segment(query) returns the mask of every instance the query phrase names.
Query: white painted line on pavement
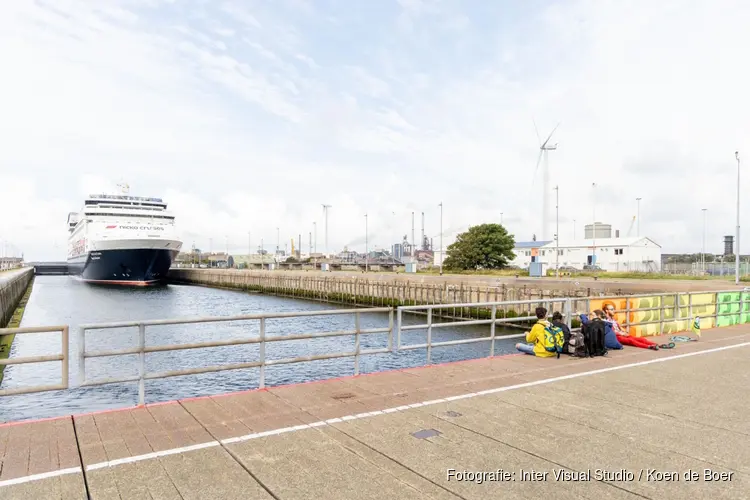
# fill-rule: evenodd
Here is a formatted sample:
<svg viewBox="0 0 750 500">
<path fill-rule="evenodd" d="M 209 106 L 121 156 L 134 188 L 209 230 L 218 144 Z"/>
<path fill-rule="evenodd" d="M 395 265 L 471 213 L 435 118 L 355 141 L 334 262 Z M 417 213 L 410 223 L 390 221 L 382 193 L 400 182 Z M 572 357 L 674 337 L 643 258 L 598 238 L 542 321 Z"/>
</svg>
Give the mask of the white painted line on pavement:
<svg viewBox="0 0 750 500">
<path fill-rule="evenodd" d="M 0 481 L 0 487 L 9 486 L 55 477 L 82 472 L 81 467 L 73 467 L 49 472 L 31 475 L 8 480 Z"/>
<path fill-rule="evenodd" d="M 736 344 L 632 363 L 545 379 L 491 389 L 462 395 L 452 396 L 445 398 L 353 415 L 349 415 L 320 421 L 308 424 L 287 427 L 230 438 L 156 452 L 99 463 L 86 466 L 86 471 L 92 471 L 104 468 L 198 450 L 216 446 L 232 444 L 305 429 L 325 426 L 378 415 L 404 411 L 410 409 L 480 396 L 499 393 L 513 390 L 614 371 L 664 362 L 733 349 L 750 346 L 750 341 Z M 0 482 L 0 487 L 24 483 L 82 471 L 80 467 L 76 467 L 42 474 L 37 474 Z"/>
</svg>

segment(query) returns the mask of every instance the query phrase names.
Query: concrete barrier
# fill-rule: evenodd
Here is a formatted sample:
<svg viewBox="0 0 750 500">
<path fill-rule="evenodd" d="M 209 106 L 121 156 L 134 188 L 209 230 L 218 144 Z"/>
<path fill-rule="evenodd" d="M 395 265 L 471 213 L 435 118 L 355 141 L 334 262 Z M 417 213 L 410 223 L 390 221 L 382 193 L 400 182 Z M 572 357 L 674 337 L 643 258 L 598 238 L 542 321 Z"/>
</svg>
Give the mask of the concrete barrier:
<svg viewBox="0 0 750 500">
<path fill-rule="evenodd" d="M 26 290 L 34 274 L 33 268 L 26 268 L 0 275 L 0 327 L 5 327 L 10 320 L 18 304 Z"/>
</svg>

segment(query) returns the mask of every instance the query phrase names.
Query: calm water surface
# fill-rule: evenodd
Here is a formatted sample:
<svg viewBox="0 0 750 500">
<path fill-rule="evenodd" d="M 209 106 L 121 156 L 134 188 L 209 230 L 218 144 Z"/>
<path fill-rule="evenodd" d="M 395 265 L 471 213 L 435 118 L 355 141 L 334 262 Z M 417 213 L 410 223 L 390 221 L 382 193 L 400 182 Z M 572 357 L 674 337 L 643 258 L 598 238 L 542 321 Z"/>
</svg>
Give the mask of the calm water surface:
<svg viewBox="0 0 750 500">
<path fill-rule="evenodd" d="M 340 309 L 345 306 L 195 286 L 175 285 L 142 289 L 90 285 L 71 277 L 39 276 L 36 280 L 21 326 L 70 325 L 70 386 L 78 385 L 78 367 L 75 355 L 79 343 L 78 324 L 204 316 L 224 316 L 276 312 L 314 311 Z M 0 397 L 0 422 L 80 413 L 129 406 L 137 403 L 138 394 L 137 383 L 126 383 L 26 395 Z M 247 369 L 146 381 L 146 399 L 148 403 L 250 389 L 258 387 L 259 369 Z M 146 345 L 175 344 L 255 337 L 259 335 L 259 322 L 258 320 L 146 327 Z M 257 344 L 146 354 L 146 370 L 151 372 L 255 361 L 259 360 Z M 266 385 L 270 386 L 352 375 L 354 368 L 353 357 L 266 367 Z M 266 336 L 350 330 L 354 329 L 354 315 L 267 319 Z M 270 360 L 355 350 L 353 336 L 267 343 L 266 359 Z M 42 364 L 7 366 L 2 388 L 59 383 L 61 362 L 50 362 Z M 360 362 L 360 373 L 365 373 L 425 365 L 426 349 L 362 356 Z M 86 378 L 93 379 L 137 375 L 137 354 L 86 360 Z M 86 350 L 102 350 L 137 346 L 138 330 L 133 328 L 86 331 Z M 17 335 L 11 351 L 12 357 L 60 353 L 60 334 Z M 432 362 L 436 363 L 488 356 L 490 342 L 478 342 L 473 344 L 432 348 Z M 433 328 L 433 342 L 488 336 L 489 326 Z M 370 313 L 361 315 L 361 329 L 388 327 L 388 314 Z M 361 350 L 387 347 L 387 333 L 361 336 Z M 426 341 L 426 329 L 402 332 L 402 344 L 418 344 Z M 496 341 L 496 353 L 512 352 L 515 339 Z M 424 324 L 425 317 L 405 315 L 404 324 Z"/>
</svg>

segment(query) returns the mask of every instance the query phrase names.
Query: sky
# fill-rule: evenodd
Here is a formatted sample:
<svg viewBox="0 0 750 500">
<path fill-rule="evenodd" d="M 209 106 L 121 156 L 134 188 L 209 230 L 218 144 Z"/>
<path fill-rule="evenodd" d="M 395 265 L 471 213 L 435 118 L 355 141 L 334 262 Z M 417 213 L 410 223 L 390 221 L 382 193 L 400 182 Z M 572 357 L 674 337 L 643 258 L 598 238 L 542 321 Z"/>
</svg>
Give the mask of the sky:
<svg viewBox="0 0 750 500">
<path fill-rule="evenodd" d="M 275 248 L 278 229 L 282 245 L 301 234 L 305 252 L 316 221 L 318 251 L 323 251 L 325 236 L 322 204 L 329 204 L 328 250 L 364 250 L 366 233 L 370 248 L 387 246 L 411 232 L 413 211 L 418 239 L 423 211 L 426 234 L 439 249 L 441 201 L 444 247 L 469 226 L 502 221 L 519 242 L 542 236 L 543 167 L 536 168 L 541 140 L 559 123 L 551 142 L 559 145 L 549 153 L 549 237 L 555 232 L 555 190 L 559 186 L 559 232 L 567 241 L 595 218 L 634 236 L 638 230 L 661 245 L 664 253 L 701 251 L 704 212 L 707 208 L 707 251 L 721 252 L 723 234 L 734 234 L 737 166 L 734 151 L 750 166 L 750 57 L 750 3 L 736 0 L 661 0 L 480 1 L 470 0 L 98 0 L 19 0 L 0 3 L 0 240 L 30 260 L 65 259 L 67 243 L 66 217 L 92 192 L 111 192 L 122 179 L 130 185 L 130 195 L 163 197 L 175 214 L 183 245 L 246 254 L 248 246 Z M 631 226 L 640 196 L 640 223 Z"/>
</svg>

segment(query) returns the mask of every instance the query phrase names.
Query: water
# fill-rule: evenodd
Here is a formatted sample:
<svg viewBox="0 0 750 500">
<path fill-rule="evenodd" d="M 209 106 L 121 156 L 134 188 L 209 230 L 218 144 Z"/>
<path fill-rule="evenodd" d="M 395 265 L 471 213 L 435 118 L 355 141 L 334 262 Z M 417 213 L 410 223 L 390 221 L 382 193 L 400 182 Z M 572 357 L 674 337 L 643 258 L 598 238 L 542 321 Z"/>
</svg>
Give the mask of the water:
<svg viewBox="0 0 750 500">
<path fill-rule="evenodd" d="M 70 325 L 70 387 L 78 385 L 77 349 L 79 340 L 78 324 L 204 316 L 225 316 L 274 312 L 292 312 L 341 309 L 345 306 L 195 286 L 173 285 L 146 289 L 92 286 L 71 277 L 41 276 L 36 279 L 21 326 Z M 0 422 L 74 414 L 135 405 L 138 400 L 137 383 L 123 383 L 33 394 L 0 397 Z M 252 368 L 146 381 L 146 399 L 149 403 L 258 388 L 259 368 Z M 146 354 L 146 371 L 152 372 L 256 361 L 260 358 L 258 344 L 250 344 Z M 259 322 L 255 320 L 146 327 L 146 345 L 161 345 L 256 337 L 259 333 Z M 265 374 L 266 386 L 274 386 L 350 375 L 354 374 L 354 358 L 341 358 L 300 363 L 268 366 Z M 266 360 L 354 351 L 354 336 L 267 342 Z M 266 336 L 354 330 L 354 315 L 267 319 Z M 61 363 L 57 361 L 30 365 L 6 366 L 3 388 L 59 383 Z M 361 356 L 360 373 L 366 373 L 425 365 L 426 348 L 408 351 Z M 113 357 L 86 359 L 87 380 L 137 375 L 137 354 Z M 86 334 L 86 351 L 137 347 L 138 329 L 133 327 L 103 330 L 89 330 Z M 16 335 L 11 353 L 12 357 L 59 354 L 60 350 L 60 333 Z M 489 341 L 433 348 L 432 362 L 437 363 L 483 357 L 489 354 Z M 476 326 L 433 328 L 433 342 L 489 336 L 489 325 Z M 388 327 L 387 313 L 362 313 L 361 329 Z M 361 335 L 361 350 L 387 348 L 387 333 Z M 426 342 L 426 330 L 402 331 L 402 345 Z M 515 339 L 496 340 L 495 354 L 513 352 Z M 404 324 L 424 324 L 425 316 L 404 315 Z"/>
</svg>

